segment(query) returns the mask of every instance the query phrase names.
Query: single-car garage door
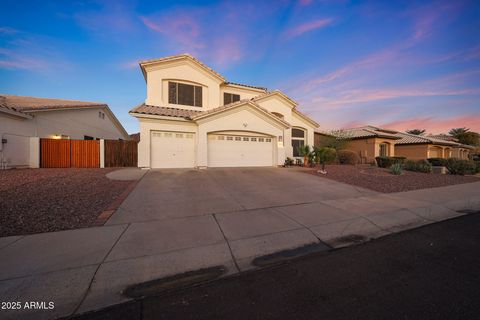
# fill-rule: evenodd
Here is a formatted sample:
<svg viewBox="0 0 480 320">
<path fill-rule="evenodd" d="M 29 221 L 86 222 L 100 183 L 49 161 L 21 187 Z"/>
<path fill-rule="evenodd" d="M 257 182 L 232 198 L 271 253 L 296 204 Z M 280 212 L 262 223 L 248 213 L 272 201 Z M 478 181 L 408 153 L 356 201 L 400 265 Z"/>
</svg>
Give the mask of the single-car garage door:
<svg viewBox="0 0 480 320">
<path fill-rule="evenodd" d="M 210 134 L 208 138 L 208 167 L 240 167 L 263 166 L 272 166 L 274 157 L 273 152 L 273 138 L 262 136 Z"/>
<path fill-rule="evenodd" d="M 181 132 L 152 131 L 151 136 L 151 168 L 190 168 L 195 166 L 195 133 Z"/>
</svg>

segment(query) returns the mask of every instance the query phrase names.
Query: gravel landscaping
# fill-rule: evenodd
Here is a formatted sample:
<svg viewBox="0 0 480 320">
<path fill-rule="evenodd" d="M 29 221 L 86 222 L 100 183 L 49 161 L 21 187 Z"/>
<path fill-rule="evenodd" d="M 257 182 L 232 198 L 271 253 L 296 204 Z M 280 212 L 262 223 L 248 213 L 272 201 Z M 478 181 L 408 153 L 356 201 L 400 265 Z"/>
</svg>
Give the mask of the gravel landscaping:
<svg viewBox="0 0 480 320">
<path fill-rule="evenodd" d="M 69 168 L 67 169 L 17 169 L 0 171 L 0 236 L 6 236 L 55 231 L 69 229 L 92 226 L 101 212 L 113 202 L 132 182 L 128 181 L 114 181 L 106 178 L 105 174 L 118 169 L 114 168 L 102 169 L 83 169 Z"/>
<path fill-rule="evenodd" d="M 308 171 L 322 177 L 384 193 L 390 193 L 437 187 L 474 182 L 480 181 L 480 177 L 476 176 L 465 176 L 442 174 L 433 174 L 405 171 L 400 175 L 394 175 L 390 173 L 388 169 L 380 168 L 368 165 L 360 165 L 356 166 L 350 165 L 326 165 L 327 174 L 316 173 L 318 169 Z"/>
</svg>

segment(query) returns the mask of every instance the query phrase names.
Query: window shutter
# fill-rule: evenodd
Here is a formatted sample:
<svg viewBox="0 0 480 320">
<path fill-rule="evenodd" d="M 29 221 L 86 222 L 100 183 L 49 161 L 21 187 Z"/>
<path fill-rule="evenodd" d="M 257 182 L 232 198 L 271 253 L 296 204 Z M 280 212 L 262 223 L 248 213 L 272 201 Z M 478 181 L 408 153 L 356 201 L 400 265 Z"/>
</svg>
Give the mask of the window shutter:
<svg viewBox="0 0 480 320">
<path fill-rule="evenodd" d="M 240 99 L 240 95 L 234 94 L 231 95 L 232 97 L 231 101 L 234 102 L 239 101 Z"/>
<path fill-rule="evenodd" d="M 228 93 L 224 93 L 224 105 L 231 103 L 231 95 Z"/>
<path fill-rule="evenodd" d="M 168 91 L 169 103 L 173 104 L 177 104 L 177 83 L 173 82 L 169 82 L 168 85 Z"/>
<path fill-rule="evenodd" d="M 195 102 L 194 106 L 201 107 L 202 107 L 203 98 L 202 94 L 202 90 L 203 91 L 201 86 L 195 86 Z"/>
</svg>

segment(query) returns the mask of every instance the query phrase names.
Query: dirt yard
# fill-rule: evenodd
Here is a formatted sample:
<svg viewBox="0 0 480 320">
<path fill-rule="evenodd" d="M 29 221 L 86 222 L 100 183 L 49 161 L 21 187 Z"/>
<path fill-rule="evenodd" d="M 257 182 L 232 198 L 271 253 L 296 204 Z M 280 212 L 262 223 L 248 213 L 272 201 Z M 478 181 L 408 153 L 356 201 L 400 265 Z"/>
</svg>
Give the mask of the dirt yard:
<svg viewBox="0 0 480 320">
<path fill-rule="evenodd" d="M 0 236 L 6 236 L 55 231 L 91 226 L 96 220 L 100 213 L 120 195 L 133 182 L 129 181 L 114 181 L 107 178 L 104 174 L 118 169 L 113 168 L 103 169 L 81 169 L 69 168 L 67 169 L 24 169 L 0 170 Z"/>
<path fill-rule="evenodd" d="M 430 174 L 406 171 L 404 170 L 401 175 L 394 175 L 390 173 L 388 169 L 380 168 L 368 165 L 360 165 L 356 166 L 348 165 L 327 165 L 326 170 L 328 173 L 324 175 L 317 173 L 317 169 L 308 171 L 312 174 L 315 174 L 322 177 L 384 193 L 389 193 L 407 191 L 413 190 L 446 186 L 450 185 L 468 183 L 480 181 L 480 177 L 476 176 L 462 176 L 435 174 Z"/>
</svg>

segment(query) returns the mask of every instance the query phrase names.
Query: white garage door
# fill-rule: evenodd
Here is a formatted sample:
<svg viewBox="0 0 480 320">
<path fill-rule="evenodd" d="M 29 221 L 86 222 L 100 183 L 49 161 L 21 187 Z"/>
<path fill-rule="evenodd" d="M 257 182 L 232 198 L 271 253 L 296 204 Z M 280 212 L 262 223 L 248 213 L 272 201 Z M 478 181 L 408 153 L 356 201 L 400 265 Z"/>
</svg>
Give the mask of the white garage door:
<svg viewBox="0 0 480 320">
<path fill-rule="evenodd" d="M 151 131 L 151 168 L 190 168 L 195 166 L 195 137 L 194 133 L 179 132 Z"/>
<path fill-rule="evenodd" d="M 210 134 L 208 141 L 208 167 L 239 167 L 262 166 L 273 166 L 273 143 L 272 139 L 268 137 L 252 136 Z"/>
</svg>

